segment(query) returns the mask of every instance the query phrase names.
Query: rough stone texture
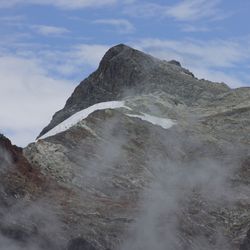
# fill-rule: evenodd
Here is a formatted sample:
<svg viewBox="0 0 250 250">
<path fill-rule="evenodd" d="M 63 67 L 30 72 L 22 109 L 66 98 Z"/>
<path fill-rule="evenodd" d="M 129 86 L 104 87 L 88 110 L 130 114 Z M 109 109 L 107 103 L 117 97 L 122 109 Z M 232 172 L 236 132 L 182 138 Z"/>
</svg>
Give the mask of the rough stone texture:
<svg viewBox="0 0 250 250">
<path fill-rule="evenodd" d="M 189 107 L 184 104 L 176 103 L 174 98 L 164 93 L 156 93 L 126 98 L 126 105 L 130 107 L 132 111 L 122 109 L 97 111 L 67 131 L 29 145 L 25 150 L 25 154 L 34 165 L 34 157 L 45 175 L 52 176 L 58 181 L 74 189 L 77 195 L 67 204 L 63 217 L 68 219 L 70 227 L 71 237 L 81 235 L 99 249 L 132 249 L 140 249 L 140 243 L 129 234 L 140 215 L 148 205 L 141 204 L 144 196 L 150 196 L 151 186 L 160 183 L 167 186 L 165 191 L 174 187 L 185 191 L 181 191 L 176 196 L 178 205 L 172 218 L 178 219 L 177 226 L 179 227 L 177 237 L 178 245 L 172 249 L 238 249 L 249 226 L 250 217 L 249 202 L 249 195 L 244 185 L 249 183 L 247 177 L 248 169 L 249 141 L 245 132 L 249 128 L 246 121 L 244 128 L 238 126 L 250 117 L 243 112 L 237 112 L 237 116 L 227 111 L 231 108 L 226 106 L 227 101 L 223 99 L 223 104 L 217 106 L 218 114 L 214 114 L 216 108 L 207 106 Z M 145 113 L 174 119 L 178 124 L 168 130 L 141 120 L 127 116 L 127 113 Z M 185 178 L 192 177 L 200 167 L 204 168 L 197 178 L 187 184 Z M 220 180 L 210 185 L 214 177 L 226 175 L 220 187 Z M 134 242 L 134 247 L 122 245 L 128 240 Z M 159 217 L 169 216 L 168 212 L 164 213 L 164 203 L 163 210 L 159 212 Z M 223 196 L 224 192 L 230 193 L 230 202 Z M 211 173 L 206 164 L 211 164 L 215 166 Z M 148 244 L 147 240 L 140 236 L 139 240 Z M 172 172 L 173 180 L 165 173 Z M 183 172 L 186 177 L 183 179 L 178 175 Z M 218 234 L 221 234 L 222 242 L 218 242 Z M 200 184 L 205 193 L 198 191 Z M 208 179 L 203 179 L 203 174 L 208 174 Z M 201 243 L 197 238 L 204 239 Z M 150 249 L 145 244 L 144 249 Z M 228 187 L 224 190 L 224 184 Z M 163 230 L 165 225 L 163 220 Z"/>
<path fill-rule="evenodd" d="M 131 110 L 121 109 L 96 111 L 87 118 L 66 131 L 31 144 L 23 150 L 25 155 L 34 168 L 42 172 L 44 176 L 49 177 L 55 188 L 50 188 L 43 192 L 51 202 L 59 207 L 56 213 L 64 225 L 63 232 L 67 235 L 66 239 L 82 239 L 93 247 L 99 250 L 139 250 L 167 250 L 229 250 L 248 249 L 248 231 L 250 227 L 250 198 L 249 194 L 250 164 L 250 88 L 231 89 L 224 84 L 195 79 L 188 70 L 182 68 L 178 63 L 162 61 L 123 45 L 119 45 L 110 49 L 103 58 L 97 71 L 79 85 L 68 100 L 64 109 L 56 113 L 51 123 L 42 134 L 72 114 L 97 102 L 122 99 Z M 176 125 L 166 130 L 161 127 L 128 115 L 138 115 L 142 113 L 175 120 Z"/>
<path fill-rule="evenodd" d="M 22 154 L 22 149 L 16 146 L 11 144 L 11 141 L 2 135 L 0 135 L 0 176 L 1 180 L 0 185 L 0 249 L 7 249 L 29 249 L 25 247 L 34 239 L 38 242 L 41 241 L 41 248 L 35 248 L 38 249 L 56 249 L 54 244 L 50 242 L 46 238 L 42 238 L 41 232 L 36 226 L 34 222 L 28 221 L 31 219 L 24 220 L 27 211 L 29 207 L 28 205 L 34 198 L 44 194 L 43 190 L 45 186 L 46 180 L 39 170 L 33 167 Z M 32 210 L 28 216 L 33 217 L 31 216 Z M 51 243 L 51 247 L 47 244 Z"/>
<path fill-rule="evenodd" d="M 67 101 L 65 107 L 54 115 L 52 120 L 48 126 L 44 128 L 39 136 L 41 136 L 58 124 L 73 114 L 96 103 L 106 101 L 117 100 L 126 96 L 145 93 L 152 93 L 152 91 L 161 90 L 171 95 L 176 99 L 188 105 L 195 105 L 201 101 L 203 102 L 212 101 L 220 94 L 231 91 L 225 84 L 219 83 L 213 83 L 208 81 L 195 79 L 192 73 L 173 62 L 162 61 L 137 50 L 131 48 L 125 45 L 121 44 L 110 49 L 105 55 L 100 63 L 99 68 L 79 85 Z"/>
<path fill-rule="evenodd" d="M 22 152 L 22 148 L 12 145 L 10 140 L 4 136 L 0 134 L 0 165 L 1 187 L 5 187 L 5 192 L 6 192 L 12 195 L 24 195 L 32 189 L 33 191 L 37 191 L 44 181 L 40 171 L 32 167 L 28 160 L 24 157 Z"/>
<path fill-rule="evenodd" d="M 67 250 L 96 250 L 96 248 L 94 247 L 85 240 L 82 238 L 75 238 L 70 241 L 68 245 Z"/>
<path fill-rule="evenodd" d="M 250 248 L 250 229 L 247 233 L 246 237 L 243 242 L 241 246 L 240 245 L 240 250 L 249 250 Z"/>
<path fill-rule="evenodd" d="M 169 63 L 177 66 L 181 67 L 181 63 L 180 62 L 175 60 L 171 60 L 170 62 L 169 60 Z"/>
</svg>

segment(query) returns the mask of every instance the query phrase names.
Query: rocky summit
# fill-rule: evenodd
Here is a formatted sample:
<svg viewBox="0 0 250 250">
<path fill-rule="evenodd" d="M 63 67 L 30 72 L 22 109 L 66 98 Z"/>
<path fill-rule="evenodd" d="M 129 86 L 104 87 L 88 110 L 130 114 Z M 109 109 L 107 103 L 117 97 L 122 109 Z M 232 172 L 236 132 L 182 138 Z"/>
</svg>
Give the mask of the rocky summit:
<svg viewBox="0 0 250 250">
<path fill-rule="evenodd" d="M 249 249 L 250 211 L 250 88 L 230 89 L 226 84 L 197 79 L 192 73 L 175 60 L 167 62 L 156 58 L 122 44 L 110 49 L 104 56 L 97 70 L 77 86 L 64 108 L 56 113 L 47 127 L 43 129 L 36 142 L 29 145 L 24 150 L 14 147 L 4 136 L 0 137 L 1 166 L 1 197 L 2 201 L 0 231 L 0 249 L 6 249 L 10 244 L 14 249 L 117 250 L 229 250 Z"/>
<path fill-rule="evenodd" d="M 86 79 L 80 83 L 66 103 L 65 107 L 54 115 L 52 120 L 48 126 L 41 132 L 40 137 L 42 135 L 73 114 L 96 103 L 121 99 L 127 96 L 146 94 L 151 94 L 158 91 L 171 95 L 173 99 L 189 106 L 213 100 L 218 95 L 228 92 L 229 88 L 225 84 L 219 83 L 213 83 L 208 81 L 195 79 L 193 74 L 186 69 L 182 68 L 179 62 L 173 61 L 168 62 L 160 60 L 137 50 L 131 48 L 125 45 L 121 44 L 110 49 L 104 56 L 97 70 Z"/>
</svg>

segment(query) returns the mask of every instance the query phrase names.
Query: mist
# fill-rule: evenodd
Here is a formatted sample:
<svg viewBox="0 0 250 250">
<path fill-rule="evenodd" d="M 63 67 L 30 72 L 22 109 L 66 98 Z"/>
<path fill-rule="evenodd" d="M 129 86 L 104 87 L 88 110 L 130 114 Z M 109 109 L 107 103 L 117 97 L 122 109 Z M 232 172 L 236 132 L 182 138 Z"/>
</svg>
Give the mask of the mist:
<svg viewBox="0 0 250 250">
<path fill-rule="evenodd" d="M 217 145 L 204 139 L 200 139 L 195 135 L 188 135 L 188 131 L 181 131 L 178 125 L 168 130 L 155 126 L 143 121 L 123 117 L 112 111 L 108 116 L 110 120 L 105 121 L 104 116 L 101 111 L 97 117 L 102 119 L 102 123 L 95 127 L 92 119 L 83 122 L 81 126 L 93 128 L 91 138 L 96 143 L 90 146 L 88 137 L 84 139 L 77 149 L 70 153 L 70 159 L 80 167 L 74 182 L 78 187 L 90 189 L 97 194 L 120 204 L 136 201 L 135 209 L 130 207 L 127 212 L 122 211 L 123 216 L 134 217 L 129 225 L 124 227 L 122 234 L 122 243 L 114 243 L 112 249 L 127 250 L 153 250 L 178 250 L 183 249 L 206 250 L 212 249 L 225 250 L 231 249 L 230 233 L 225 231 L 225 226 L 233 218 L 225 217 L 223 211 L 228 210 L 233 210 L 235 205 L 246 195 L 245 199 L 249 197 L 247 193 L 249 189 L 243 184 L 233 184 L 236 173 L 239 169 L 241 159 L 246 152 L 243 146 L 235 144 L 233 146 L 227 143 Z M 136 158 L 143 152 L 144 158 Z M 138 123 L 137 128 L 133 127 L 134 121 Z M 137 151 L 133 153 L 135 142 Z M 139 149 L 140 140 L 144 141 Z M 198 122 L 195 117 L 193 123 Z M 83 149 L 89 148 L 87 152 Z"/>
<path fill-rule="evenodd" d="M 31 149 L 27 149 L 26 154 L 32 149 L 36 151 L 34 162 L 42 159 L 40 167 L 43 173 L 74 191 L 74 195 L 67 196 L 64 192 L 60 193 L 63 197 L 51 196 L 54 201 L 43 199 L 32 202 L 28 202 L 29 206 L 19 203 L 15 204 L 8 212 L 6 224 L 11 224 L 8 218 L 15 218 L 16 212 L 26 210 L 41 220 L 35 220 L 27 216 L 25 221 L 34 221 L 39 233 L 29 239 L 42 239 L 48 246 L 41 245 L 38 240 L 28 240 L 25 244 L 26 249 L 58 249 L 65 248 L 72 239 L 99 250 L 113 249 L 120 250 L 190 250 L 227 250 L 239 245 L 246 232 L 247 225 L 239 230 L 235 228 L 235 221 L 244 222 L 244 207 L 239 207 L 238 203 L 249 199 L 249 188 L 242 182 L 237 181 L 241 160 L 247 155 L 248 149 L 237 143 L 233 145 L 225 141 L 218 143 L 206 137 L 195 133 L 195 125 L 198 121 L 197 117 L 190 117 L 190 127 L 182 127 L 176 123 L 173 127 L 166 129 L 134 117 L 130 117 L 122 112 L 115 110 L 105 110 L 95 112 L 69 130 L 31 145 Z M 3 233 L 2 238 L 3 245 L 10 241 L 17 250 L 22 249 L 24 243 L 18 244 Z M 58 207 L 54 205 L 67 201 L 67 213 L 64 207 Z M 61 218 L 72 219 L 69 225 Z M 236 238 L 239 242 L 232 242 L 232 238 Z M 50 228 L 51 220 L 55 226 Z M 64 215 L 60 215 L 64 208 Z M 19 225 L 26 225 L 23 221 Z"/>
<path fill-rule="evenodd" d="M 9 250 L 57 250 L 61 250 L 65 248 L 67 238 L 63 231 L 63 225 L 58 216 L 59 212 L 59 207 L 54 204 L 45 197 L 29 193 L 25 190 L 28 184 L 21 181 L 22 176 L 18 169 L 12 156 L 5 148 L 0 147 L 0 157 L 1 161 L 0 166 L 0 175 L 1 179 L 0 188 L 0 249 Z"/>
<path fill-rule="evenodd" d="M 207 250 L 215 249 L 222 250 L 232 249 L 232 242 L 229 242 L 229 232 L 225 232 L 225 224 L 229 222 L 231 218 L 223 217 L 223 211 L 229 210 L 233 210 L 235 205 L 239 202 L 241 198 L 239 194 L 247 194 L 246 186 L 244 184 L 234 185 L 233 181 L 239 168 L 239 156 L 245 153 L 239 144 L 231 147 L 227 144 L 218 146 L 200 140 L 195 136 L 188 136 L 174 128 L 165 134 L 161 133 L 161 138 L 158 143 L 161 150 L 155 149 L 153 143 L 147 148 L 147 161 L 145 166 L 151 177 L 139 197 L 135 220 L 128 228 L 121 246 L 119 250 L 149 250 L 153 249 L 158 250 L 177 250 L 184 249 Z M 155 133 L 151 130 L 149 141 L 154 142 Z M 223 219 L 219 220 L 220 212 Z"/>
</svg>

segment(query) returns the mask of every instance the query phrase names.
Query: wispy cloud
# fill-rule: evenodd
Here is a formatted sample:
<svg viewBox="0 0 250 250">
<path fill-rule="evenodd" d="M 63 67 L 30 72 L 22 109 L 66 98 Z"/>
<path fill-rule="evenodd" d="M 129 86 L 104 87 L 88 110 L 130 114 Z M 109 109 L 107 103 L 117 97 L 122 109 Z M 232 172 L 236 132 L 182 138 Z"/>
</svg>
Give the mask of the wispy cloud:
<svg viewBox="0 0 250 250">
<path fill-rule="evenodd" d="M 167 17 L 175 19 L 177 21 L 185 21 L 185 22 L 201 20 L 202 19 L 217 20 L 225 18 L 228 14 L 221 11 L 220 6 L 221 0 L 209 0 L 211 1 L 203 0 L 182 0 L 173 5 L 163 4 L 159 4 L 151 2 L 136 3 L 125 8 L 124 13 L 130 15 L 138 17 Z"/>
<path fill-rule="evenodd" d="M 116 30 L 120 33 L 131 33 L 135 31 L 135 28 L 132 23 L 125 19 L 99 19 L 94 21 L 94 23 L 98 24 L 109 25 L 115 27 Z"/>
<path fill-rule="evenodd" d="M 196 20 L 204 18 L 216 18 L 220 16 L 221 12 L 218 7 L 219 3 L 220 4 L 221 0 L 209 0 L 211 1 L 203 0 L 182 0 L 181 2 L 167 8 L 165 13 L 169 16 L 175 18 L 176 20 L 183 21 L 189 21 Z"/>
<path fill-rule="evenodd" d="M 107 45 L 97 44 L 80 44 L 76 46 L 74 46 L 72 57 L 78 61 L 80 63 L 86 63 L 91 66 L 93 67 L 97 67 L 100 61 L 104 55 L 106 51 L 111 47 Z"/>
<path fill-rule="evenodd" d="M 67 29 L 62 27 L 51 26 L 43 25 L 33 25 L 31 26 L 33 30 L 39 34 L 46 36 L 57 36 L 65 34 L 71 32 Z"/>
<path fill-rule="evenodd" d="M 193 71 L 197 77 L 220 82 L 224 81 L 232 87 L 237 87 L 246 85 L 246 81 L 234 72 L 238 70 L 243 66 L 250 62 L 249 51 L 250 53 L 250 44 L 241 40 L 227 40 L 229 41 L 219 40 L 202 41 L 196 40 L 186 40 L 180 41 L 172 40 L 150 39 L 144 39 L 133 45 L 160 58 L 169 60 L 174 59 L 178 60 L 186 67 Z"/>
<path fill-rule="evenodd" d="M 0 110 L 0 129 L 4 129 L 15 142 L 22 145 L 33 140 L 41 129 L 47 122 L 55 111 L 62 107 L 70 93 L 76 85 L 71 83 L 76 83 L 85 77 L 97 67 L 102 57 L 111 45 L 101 44 L 80 44 L 72 45 L 68 48 L 55 48 L 47 46 L 24 44 L 16 44 L 15 51 L 12 44 L 9 50 L 6 43 L 0 43 L 4 46 L 0 50 L 0 70 L 1 80 L 0 105 L 5 108 Z M 145 39 L 130 42 L 130 45 L 142 50 L 162 59 L 170 60 L 175 59 L 179 61 L 187 68 L 194 72 L 197 77 L 220 82 L 224 81 L 232 87 L 244 86 L 249 79 L 240 73 L 248 71 L 240 68 L 247 65 L 250 61 L 250 44 L 246 38 L 239 40 L 210 40 L 206 41 L 185 39 L 181 41 L 174 40 L 154 39 Z"/>
<path fill-rule="evenodd" d="M 78 79 L 79 75 L 84 76 L 92 70 L 96 69 L 101 59 L 105 53 L 110 47 L 106 45 L 96 44 L 86 44 L 80 43 L 82 44 L 73 45 L 67 49 L 61 49 L 45 48 L 39 51 L 31 50 L 33 51 L 27 51 L 28 57 L 31 55 L 35 58 L 39 58 L 40 63 L 43 64 L 49 74 L 59 76 L 63 78 L 72 79 L 72 81 Z"/>
<path fill-rule="evenodd" d="M 18 5 L 25 5 L 29 4 L 38 5 L 49 5 L 57 7 L 64 9 L 73 9 L 91 7 L 98 7 L 116 3 L 118 1 L 116 0 L 67 0 L 25 0 L 27 1 L 19 0 L 1 0 L 0 3 L 0 8 L 9 8 Z"/>
<path fill-rule="evenodd" d="M 130 16 L 137 17 L 143 17 L 148 18 L 158 16 L 158 17 L 163 16 L 164 11 L 166 10 L 166 6 L 153 3 L 134 3 L 136 4 L 129 5 L 124 8 L 123 13 Z"/>
<path fill-rule="evenodd" d="M 211 29 L 207 27 L 190 25 L 186 25 L 184 26 L 183 26 L 181 30 L 185 32 L 191 33 L 200 32 L 207 32 L 211 31 Z"/>
<path fill-rule="evenodd" d="M 70 83 L 62 79 L 57 79 L 48 75 L 46 71 L 40 63 L 33 58 L 26 59 L 15 55 L 5 55 L 0 57 L 0 69 L 1 81 L 0 104 L 2 108 L 0 111 L 0 129 L 8 132 L 11 139 L 16 143 L 20 145 L 23 145 L 34 140 L 39 131 L 45 123 L 46 120 L 50 120 L 54 111 L 62 107 L 66 99 L 72 91 L 73 87 Z"/>
<path fill-rule="evenodd" d="M 4 16 L 0 17 L 0 21 L 3 22 L 12 23 L 12 22 L 16 23 L 17 22 L 24 21 L 26 19 L 25 16 L 21 15 L 14 15 L 12 16 Z"/>
<path fill-rule="evenodd" d="M 186 40 L 182 41 L 172 40 L 150 39 L 144 39 L 141 44 L 143 48 L 147 48 L 153 50 L 154 52 L 165 49 L 167 53 L 169 51 L 176 54 L 184 56 L 189 54 L 189 58 L 200 59 L 197 63 L 204 65 L 210 66 L 223 67 L 232 67 L 241 61 L 249 59 L 247 52 L 249 52 L 249 45 L 246 47 L 242 47 L 241 41 L 237 41 L 227 40 L 229 41 L 221 40 L 212 40 L 208 41 L 192 40 Z M 162 57 L 161 53 L 157 54 Z"/>
<path fill-rule="evenodd" d="M 109 46 L 81 44 L 73 46 L 67 50 L 54 50 L 47 47 L 38 49 L 28 44 L 25 46 L 23 43 L 20 48 L 16 48 L 15 52 L 6 48 L 5 50 L 0 50 L 0 73 L 1 77 L 0 86 L 0 106 L 5 108 L 0 109 L 0 130 L 6 134 L 16 143 L 23 146 L 34 140 L 40 131 L 51 118 L 53 114 L 63 106 L 75 87 L 74 80 L 80 76 L 81 80 L 86 74 L 86 67 L 92 70 L 96 67 Z"/>
</svg>

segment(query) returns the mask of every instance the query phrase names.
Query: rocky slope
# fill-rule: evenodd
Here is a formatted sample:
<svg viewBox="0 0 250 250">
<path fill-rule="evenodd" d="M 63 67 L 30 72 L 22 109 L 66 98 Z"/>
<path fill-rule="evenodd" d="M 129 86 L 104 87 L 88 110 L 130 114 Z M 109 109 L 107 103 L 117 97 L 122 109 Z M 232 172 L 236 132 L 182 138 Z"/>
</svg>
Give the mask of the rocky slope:
<svg viewBox="0 0 250 250">
<path fill-rule="evenodd" d="M 54 230 L 48 230 L 53 236 L 54 248 L 112 250 L 152 250 L 171 250 L 194 249 L 200 250 L 217 249 L 249 249 L 250 207 L 249 187 L 250 173 L 250 88 L 229 89 L 225 84 L 196 79 L 191 72 L 185 69 L 176 61 L 162 61 L 124 45 L 119 45 L 110 49 L 103 58 L 98 69 L 77 87 L 63 109 L 55 114 L 51 122 L 41 133 L 42 138 L 23 150 L 33 169 L 42 174 L 45 180 L 40 192 L 33 195 L 36 204 L 39 197 L 44 197 L 58 223 Z M 89 114 L 71 125 L 73 115 L 79 115 L 79 111 Z M 91 105 L 106 101 L 107 108 L 101 110 Z M 114 107 L 113 102 L 107 104 L 108 101 L 118 101 L 123 103 Z M 61 128 L 51 136 L 46 132 Z"/>
<path fill-rule="evenodd" d="M 5 195 L 5 197 L 13 196 L 12 197 L 22 197 L 29 193 L 32 189 L 33 192 L 37 191 L 42 184 L 43 180 L 42 176 L 38 170 L 34 169 L 28 161 L 23 155 L 22 148 L 12 145 L 9 139 L 4 136 L 5 135 L 0 134 L 0 164 L 1 186 L 1 198 L 3 200 Z"/>
<path fill-rule="evenodd" d="M 25 245 L 25 242 L 29 240 L 29 237 L 32 233 L 32 229 L 27 221 L 22 223 L 21 221 L 25 216 L 23 212 L 25 208 L 29 204 L 31 199 L 39 195 L 44 185 L 45 180 L 39 171 L 33 168 L 22 153 L 22 149 L 11 144 L 10 140 L 0 134 L 0 175 L 1 179 L 0 188 L 0 228 L 0 249 L 17 249 L 13 247 L 20 244 Z M 39 233 L 37 233 L 35 237 L 39 237 Z M 17 209 L 23 210 L 18 213 Z"/>
<path fill-rule="evenodd" d="M 207 100 L 211 101 L 218 95 L 229 91 L 229 89 L 225 84 L 219 83 L 213 83 L 208 81 L 195 79 L 191 72 L 181 67 L 179 63 L 175 61 L 165 62 L 122 44 L 120 44 L 110 49 L 105 55 L 100 63 L 99 68 L 79 85 L 75 90 L 72 95 L 67 101 L 65 107 L 60 111 L 56 113 L 48 126 L 41 132 L 40 136 L 76 112 L 88 107 L 96 103 L 120 99 L 125 96 L 138 94 L 150 94 L 156 90 L 160 90 L 171 95 L 173 99 L 176 99 L 187 105 L 193 105 L 206 102 Z"/>
<path fill-rule="evenodd" d="M 48 176 L 43 175 L 38 168 L 33 167 L 24 156 L 21 148 L 11 144 L 10 140 L 0 134 L 0 176 L 1 180 L 0 185 L 0 249 L 9 250 L 65 250 L 86 249 L 93 250 L 88 242 L 77 238 L 75 239 L 65 234 L 65 224 L 60 216 L 63 206 L 59 203 L 63 201 L 59 196 L 66 198 L 73 195 L 72 191 L 61 186 Z"/>
</svg>

